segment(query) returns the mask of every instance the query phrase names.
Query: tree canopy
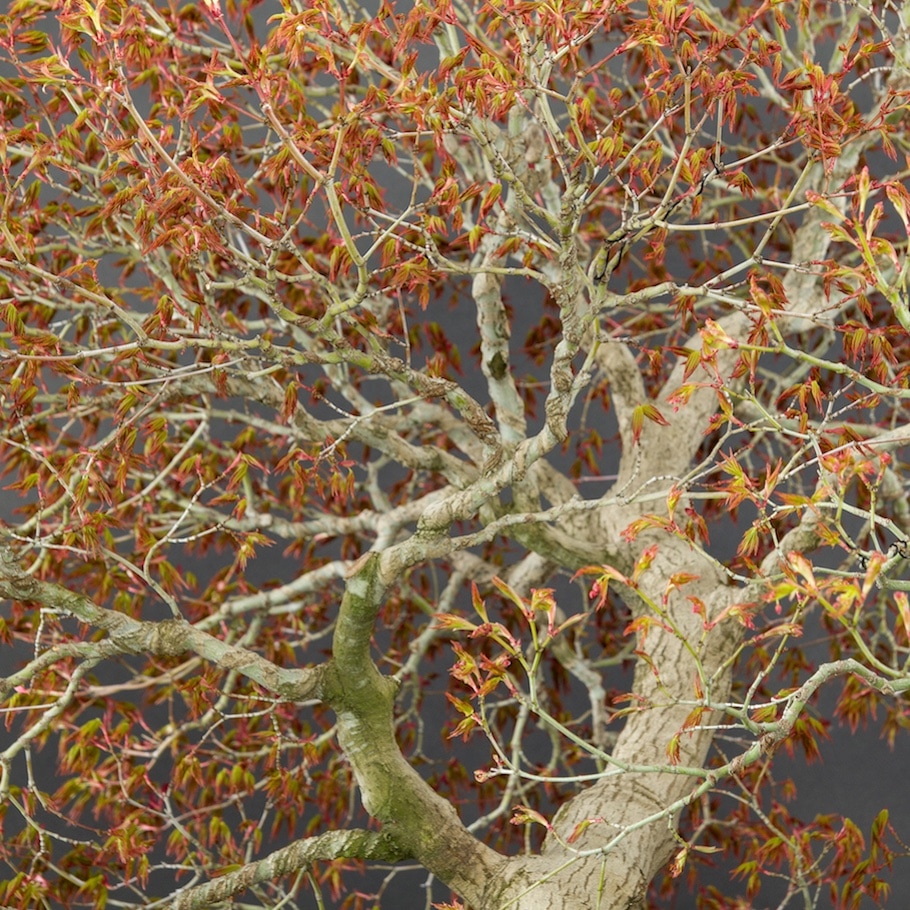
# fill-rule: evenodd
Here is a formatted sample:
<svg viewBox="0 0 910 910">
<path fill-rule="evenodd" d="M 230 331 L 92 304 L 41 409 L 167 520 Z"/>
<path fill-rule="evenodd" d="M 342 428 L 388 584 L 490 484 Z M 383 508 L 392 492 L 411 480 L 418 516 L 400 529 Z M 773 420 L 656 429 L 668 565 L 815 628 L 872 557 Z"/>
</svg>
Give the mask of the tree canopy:
<svg viewBox="0 0 910 910">
<path fill-rule="evenodd" d="M 0 21 L 0 507 L 0 713 L 0 903 L 7 907 L 153 906 L 375 907 L 403 869 L 422 868 L 443 890 L 416 890 L 411 905 L 497 910 L 629 910 L 692 891 L 699 908 L 810 907 L 884 900 L 902 834 L 883 806 L 869 830 L 834 815 L 797 819 L 773 767 L 778 749 L 811 761 L 832 721 L 814 709 L 820 691 L 837 692 L 836 717 L 891 744 L 907 735 L 910 648 L 908 468 L 907 464 L 910 10 L 901 2 L 647 0 L 447 0 L 361 4 L 353 0 L 12 0 Z M 702 873 L 720 858 L 734 874 L 723 888 Z M 382 884 L 363 886 L 363 866 L 383 869 Z"/>
</svg>

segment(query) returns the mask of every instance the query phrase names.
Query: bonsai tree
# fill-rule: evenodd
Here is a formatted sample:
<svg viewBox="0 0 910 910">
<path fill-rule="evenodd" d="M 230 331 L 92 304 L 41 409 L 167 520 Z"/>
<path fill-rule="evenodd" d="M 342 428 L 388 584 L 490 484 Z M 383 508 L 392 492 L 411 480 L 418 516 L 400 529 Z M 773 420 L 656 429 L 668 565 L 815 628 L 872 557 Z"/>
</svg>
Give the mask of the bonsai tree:
<svg viewBox="0 0 910 910">
<path fill-rule="evenodd" d="M 245 907 L 376 906 L 408 868 L 424 870 L 408 905 L 501 910 L 641 909 L 679 888 L 705 907 L 744 907 L 773 898 L 779 908 L 885 899 L 892 859 L 905 848 L 884 807 L 869 831 L 836 816 L 795 819 L 773 765 L 778 749 L 811 760 L 834 717 L 812 713 L 819 692 L 835 692 L 838 717 L 892 744 L 905 733 L 910 650 L 908 471 L 907 165 L 910 13 L 902 3 L 664 0 L 454 3 L 57 0 L 13 0 L 0 22 L 0 383 L 4 526 L 0 543 L 3 738 L 0 746 L 1 904 L 11 907 L 92 906 L 197 908 L 242 899 Z M 734 873 L 709 884 L 702 871 L 719 859 Z M 365 886 L 357 870 L 379 865 L 383 875 Z M 804 629 L 826 649 L 802 651 Z"/>
</svg>

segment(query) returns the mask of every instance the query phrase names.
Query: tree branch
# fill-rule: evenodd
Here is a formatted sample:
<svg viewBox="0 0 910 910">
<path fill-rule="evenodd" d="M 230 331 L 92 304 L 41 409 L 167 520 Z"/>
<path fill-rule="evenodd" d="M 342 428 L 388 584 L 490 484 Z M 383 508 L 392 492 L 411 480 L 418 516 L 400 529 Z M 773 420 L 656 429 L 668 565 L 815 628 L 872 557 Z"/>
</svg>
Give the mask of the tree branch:
<svg viewBox="0 0 910 910">
<path fill-rule="evenodd" d="M 435 792 L 405 760 L 394 737 L 393 706 L 397 684 L 381 675 L 369 655 L 376 617 L 387 587 L 380 581 L 380 554 L 370 554 L 356 563 L 350 574 L 335 629 L 331 670 L 326 687 L 326 701 L 337 711 L 339 741 L 355 773 L 365 809 L 384 825 L 384 831 L 405 854 L 412 856 L 470 902 L 478 901 L 490 876 L 505 860 L 473 837 L 463 825 L 451 803 Z"/>
<path fill-rule="evenodd" d="M 44 607 L 68 612 L 83 622 L 107 632 L 119 653 L 150 654 L 161 657 L 177 657 L 188 652 L 196 653 L 224 670 L 237 671 L 287 701 L 302 701 L 312 698 L 320 698 L 326 665 L 300 669 L 285 669 L 248 650 L 224 642 L 182 620 L 138 621 L 124 614 L 98 606 L 87 596 L 75 593 L 56 583 L 41 581 L 25 572 L 8 543 L 0 541 L 0 596 L 14 600 L 36 603 Z M 110 656 L 110 645 L 104 645 L 97 654 Z"/>
<path fill-rule="evenodd" d="M 359 829 L 353 830 L 330 831 L 317 836 L 299 840 L 258 860 L 205 884 L 192 887 L 179 893 L 173 902 L 165 904 L 171 910 L 196 910 L 230 898 L 255 885 L 271 881 L 309 867 L 321 860 L 348 859 L 371 860 L 397 862 L 409 857 L 383 833 Z"/>
</svg>

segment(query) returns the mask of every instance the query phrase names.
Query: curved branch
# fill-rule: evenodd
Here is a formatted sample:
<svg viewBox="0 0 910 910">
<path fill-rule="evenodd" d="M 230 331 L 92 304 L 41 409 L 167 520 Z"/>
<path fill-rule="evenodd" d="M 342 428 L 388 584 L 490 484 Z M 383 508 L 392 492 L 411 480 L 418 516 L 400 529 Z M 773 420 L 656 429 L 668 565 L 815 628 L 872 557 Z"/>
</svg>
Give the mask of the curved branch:
<svg viewBox="0 0 910 910">
<path fill-rule="evenodd" d="M 161 657 L 177 657 L 188 652 L 195 653 L 224 669 L 238 672 L 284 699 L 291 701 L 304 701 L 311 698 L 321 698 L 326 665 L 297 669 L 280 668 L 255 653 L 222 641 L 182 620 L 138 621 L 122 613 L 98 606 L 87 596 L 75 593 L 60 585 L 33 578 L 23 569 L 9 545 L 0 540 L 0 597 L 39 604 L 45 607 L 68 612 L 83 622 L 107 632 L 118 653 L 149 654 Z M 100 642 L 95 655 L 110 654 L 110 645 Z"/>
<path fill-rule="evenodd" d="M 339 741 L 355 773 L 365 809 L 384 826 L 383 830 L 405 854 L 413 857 L 470 903 L 478 903 L 490 876 L 506 861 L 500 855 L 474 838 L 465 828 L 452 804 L 426 783 L 404 758 L 394 737 L 393 706 L 397 683 L 379 673 L 369 654 L 376 618 L 387 589 L 381 578 L 379 554 L 373 553 L 360 559 L 350 574 L 335 629 L 332 660 L 326 684 L 325 699 L 337 713 Z"/>
<path fill-rule="evenodd" d="M 228 899 L 255 885 L 271 881 L 311 866 L 317 861 L 339 859 L 375 860 L 393 862 L 409 858 L 385 834 L 361 829 L 354 830 L 330 831 L 314 837 L 302 839 L 272 853 L 262 859 L 248 864 L 213 881 L 192 887 L 180 893 L 168 906 L 173 910 L 196 910 Z"/>
</svg>

